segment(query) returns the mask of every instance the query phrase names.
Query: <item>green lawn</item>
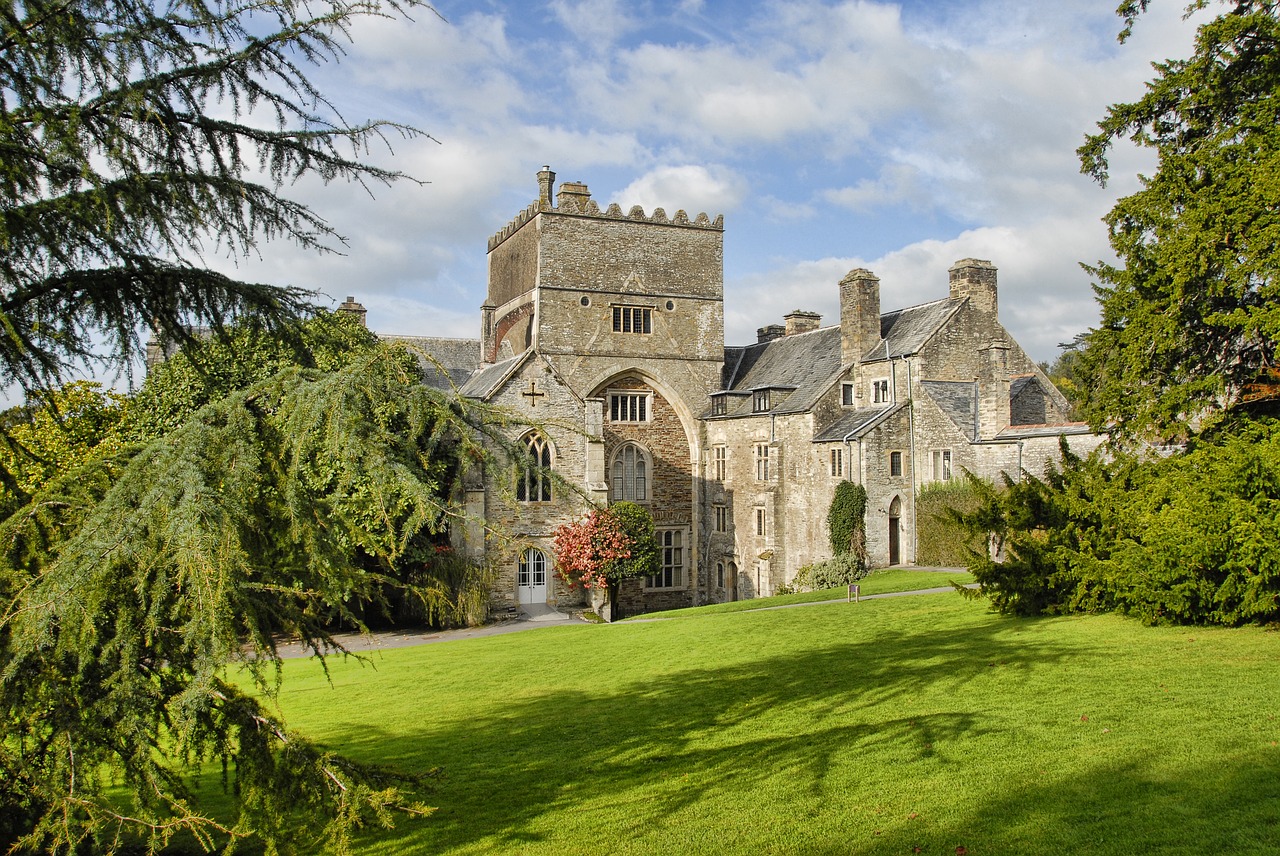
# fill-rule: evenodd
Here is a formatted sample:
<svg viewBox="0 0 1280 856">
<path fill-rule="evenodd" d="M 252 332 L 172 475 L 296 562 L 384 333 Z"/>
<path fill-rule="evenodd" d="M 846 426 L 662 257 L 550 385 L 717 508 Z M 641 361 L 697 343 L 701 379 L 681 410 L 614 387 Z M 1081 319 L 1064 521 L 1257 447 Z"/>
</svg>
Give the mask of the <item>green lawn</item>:
<svg viewBox="0 0 1280 856">
<path fill-rule="evenodd" d="M 859 582 L 861 596 L 912 591 L 942 587 L 956 583 L 961 585 L 973 582 L 973 576 L 967 572 L 927 571 L 895 568 L 873 571 Z M 753 599 L 641 615 L 627 620 L 651 620 L 655 618 L 685 618 L 716 613 L 739 612 L 792 604 L 821 602 L 848 598 L 847 586 L 831 589 L 774 596 L 769 598 Z"/>
<path fill-rule="evenodd" d="M 1255 629 L 1149 628 L 1112 616 L 1017 620 L 991 615 L 983 604 L 950 593 L 725 615 L 711 612 L 677 621 L 559 627 L 389 651 L 367 663 L 331 661 L 331 685 L 313 661 L 286 662 L 283 706 L 291 725 L 360 757 L 420 768 L 441 765 L 447 777 L 430 800 L 438 813 L 364 841 L 363 853 L 644 854 L 730 853 L 1127 854 L 1271 853 L 1280 837 L 1280 634 Z"/>
</svg>

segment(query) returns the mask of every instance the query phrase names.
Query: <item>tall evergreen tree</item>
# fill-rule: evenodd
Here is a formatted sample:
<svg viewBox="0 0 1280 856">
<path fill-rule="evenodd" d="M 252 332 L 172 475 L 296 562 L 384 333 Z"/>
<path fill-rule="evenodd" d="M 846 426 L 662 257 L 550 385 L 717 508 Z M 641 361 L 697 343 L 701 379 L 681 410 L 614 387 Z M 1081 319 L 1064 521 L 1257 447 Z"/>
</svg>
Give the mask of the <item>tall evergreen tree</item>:
<svg viewBox="0 0 1280 856">
<path fill-rule="evenodd" d="M 422 4 L 419 0 L 275 0 L 269 3 L 233 0 L 25 0 L 0 4 L 0 367 L 0 384 L 31 390 L 55 386 L 68 371 L 97 361 L 127 361 L 140 349 L 147 327 L 173 342 L 186 341 L 191 324 L 219 328 L 243 314 L 272 329 L 286 327 L 306 309 L 307 294 L 299 289 L 237 281 L 205 268 L 204 252 L 253 253 L 261 240 L 283 238 L 316 252 L 331 249 L 341 239 L 317 212 L 284 194 L 283 187 L 309 175 L 325 180 L 386 183 L 404 176 L 360 161 L 357 155 L 387 134 L 416 135 L 412 128 L 380 122 L 348 123 L 306 76 L 309 64 L 339 58 L 353 23 L 361 17 L 395 15 Z"/>
<path fill-rule="evenodd" d="M 1096 426 L 1111 426 L 1123 434 L 1178 439 L 1205 418 L 1280 390 L 1276 374 L 1280 319 L 1280 5 L 1272 0 L 1222 0 L 1228 9 L 1199 28 L 1192 58 L 1157 63 L 1158 75 L 1138 102 L 1114 105 L 1080 150 L 1083 171 L 1104 183 L 1108 176 L 1108 151 L 1124 137 L 1155 151 L 1159 165 L 1137 193 L 1120 200 L 1106 218 L 1118 265 L 1099 263 L 1090 270 L 1100 279 L 1101 325 L 1090 333 L 1081 363 L 1087 415 Z M 1127 22 L 1124 39 L 1149 0 L 1126 0 L 1118 9 Z M 1209 0 L 1194 0 L 1187 12 L 1209 7 Z"/>
<path fill-rule="evenodd" d="M 254 837 L 270 852 L 343 849 L 353 829 L 394 811 L 425 812 L 411 792 L 421 776 L 369 768 L 320 749 L 289 730 L 269 706 L 280 674 L 273 639 L 285 633 L 325 650 L 328 616 L 359 618 L 352 610 L 376 598 L 406 550 L 425 533 L 443 535 L 460 514 L 457 500 L 463 467 L 487 467 L 503 418 L 423 387 L 416 358 L 381 346 L 331 361 L 296 332 L 309 310 L 307 293 L 295 288 L 240 282 L 205 269 L 204 252 L 253 253 L 264 240 L 282 238 L 319 252 L 341 241 L 318 214 L 284 194 L 285 185 L 302 178 L 390 183 L 404 176 L 360 161 L 360 151 L 387 135 L 419 133 L 390 123 L 347 123 L 306 77 L 310 63 L 339 58 L 354 20 L 430 7 L 416 0 L 167 0 L 26 0 L 0 7 L 0 382 L 32 392 L 53 389 L 68 372 L 102 360 L 129 363 L 150 328 L 171 342 L 191 342 L 191 324 L 222 333 L 236 320 L 299 340 L 311 363 L 206 382 L 207 405 L 164 409 L 131 433 L 142 442 L 101 449 L 39 485 L 23 485 L 31 498 L 0 525 L 0 851 L 107 853 L 138 842 L 155 849 L 183 834 L 209 848 Z M 236 799 L 230 817 L 203 812 L 188 774 L 206 762 L 224 765 Z"/>
</svg>

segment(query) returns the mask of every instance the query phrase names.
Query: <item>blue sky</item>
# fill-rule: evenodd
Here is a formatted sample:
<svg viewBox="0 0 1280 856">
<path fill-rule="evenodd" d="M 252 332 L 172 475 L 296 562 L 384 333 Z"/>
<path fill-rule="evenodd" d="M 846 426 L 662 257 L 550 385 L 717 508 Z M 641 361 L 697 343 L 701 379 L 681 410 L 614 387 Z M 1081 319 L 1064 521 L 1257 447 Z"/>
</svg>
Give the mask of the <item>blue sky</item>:
<svg viewBox="0 0 1280 856">
<path fill-rule="evenodd" d="M 1155 3 L 1126 45 L 1117 44 L 1116 0 L 928 2 L 625 2 L 618 0 L 527 2 L 439 0 L 440 19 L 421 9 L 412 21 L 369 21 L 358 24 L 345 62 L 319 70 L 317 80 L 349 118 L 377 117 L 416 125 L 435 139 L 393 140 L 394 156 L 375 148 L 369 157 L 428 182 L 374 190 L 306 183 L 294 189 L 349 239 L 343 256 L 305 257 L 286 245 L 265 246 L 262 259 L 239 263 L 236 275 L 318 289 L 335 304 L 351 293 L 368 306 L 370 326 L 381 332 L 475 337 L 484 296 L 486 239 L 536 196 L 535 172 L 547 163 L 562 180 L 585 181 L 597 201 L 725 216 L 726 328 L 731 345 L 754 341 L 755 329 L 798 307 L 837 321 L 836 282 L 852 267 L 868 267 L 880 275 L 885 310 L 943 297 L 950 263 L 965 256 L 990 259 L 1000 268 L 1001 318 L 1034 357 L 1044 359 L 1097 318 L 1089 277 L 1078 264 L 1109 257 L 1102 218 L 1117 196 L 1135 190 L 1137 172 L 1152 169 L 1149 155 L 1123 148 L 1113 160 L 1113 183 L 1104 190 L 1080 174 L 1075 150 L 1109 104 L 1140 96 L 1152 61 L 1189 54 L 1193 32 L 1177 0 Z"/>
</svg>

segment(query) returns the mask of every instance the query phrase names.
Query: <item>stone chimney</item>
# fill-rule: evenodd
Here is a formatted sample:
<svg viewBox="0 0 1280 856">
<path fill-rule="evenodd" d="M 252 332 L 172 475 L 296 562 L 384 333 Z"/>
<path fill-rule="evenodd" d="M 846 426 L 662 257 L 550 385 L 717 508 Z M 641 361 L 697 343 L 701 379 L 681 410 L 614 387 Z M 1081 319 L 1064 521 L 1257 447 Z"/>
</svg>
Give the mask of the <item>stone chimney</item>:
<svg viewBox="0 0 1280 856">
<path fill-rule="evenodd" d="M 821 321 L 821 314 L 797 309 L 784 316 L 785 324 L 785 335 L 789 336 L 818 329 Z"/>
<path fill-rule="evenodd" d="M 591 195 L 586 184 L 579 182 L 563 182 L 557 195 L 557 208 L 563 211 L 572 212 L 580 212 L 585 211 L 587 202 L 591 199 Z"/>
<path fill-rule="evenodd" d="M 363 305 L 355 301 L 354 296 L 347 296 L 346 301 L 339 306 L 337 311 L 353 317 L 362 326 L 367 326 L 366 320 L 367 310 Z"/>
<path fill-rule="evenodd" d="M 842 363 L 846 365 L 859 361 L 865 352 L 880 341 L 880 304 L 879 279 L 870 270 L 856 269 L 849 272 L 840 282 L 840 314 Z"/>
<path fill-rule="evenodd" d="M 545 165 L 537 174 L 539 189 L 539 193 L 538 204 L 540 209 L 546 209 L 552 207 L 552 190 L 556 176 L 555 172 L 551 171 L 549 165 Z"/>
<path fill-rule="evenodd" d="M 994 341 L 981 350 L 980 374 L 978 380 L 978 400 L 979 433 L 980 439 L 991 439 L 1010 424 L 1010 383 L 1008 365 L 1009 343 L 1002 341 Z"/>
<path fill-rule="evenodd" d="M 771 341 L 781 338 L 787 334 L 787 328 L 783 325 L 774 324 L 765 326 L 758 329 L 757 333 L 758 337 L 758 343 L 762 343 Z"/>
<path fill-rule="evenodd" d="M 950 298 L 968 298 L 972 306 L 994 316 L 998 315 L 997 288 L 997 269 L 990 261 L 970 258 L 957 261 L 949 270 L 950 290 Z"/>
</svg>

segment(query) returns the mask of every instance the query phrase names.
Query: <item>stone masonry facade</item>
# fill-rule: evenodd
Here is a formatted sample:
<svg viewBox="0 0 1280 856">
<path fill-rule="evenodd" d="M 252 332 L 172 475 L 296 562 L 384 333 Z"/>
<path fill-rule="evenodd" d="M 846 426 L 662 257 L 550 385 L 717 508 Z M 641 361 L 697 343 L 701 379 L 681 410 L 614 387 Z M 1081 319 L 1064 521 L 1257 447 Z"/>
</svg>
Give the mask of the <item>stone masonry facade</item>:
<svg viewBox="0 0 1280 856">
<path fill-rule="evenodd" d="M 1038 471 L 1058 457 L 1060 438 L 1081 453 L 1101 442 L 1083 425 L 1069 420 L 1066 400 L 999 323 L 997 269 L 987 260 L 963 259 L 950 268 L 946 296 L 921 306 L 881 312 L 879 279 L 868 270 L 853 270 L 839 283 L 840 319 L 825 328 L 818 314 L 799 310 L 761 329 L 754 345 L 724 345 L 723 218 L 608 206 L 602 211 L 583 182 L 564 182 L 553 197 L 555 174 L 546 167 L 538 173 L 538 198 L 488 241 L 489 280 L 478 341 L 417 339 L 435 353 L 462 394 L 507 408 L 538 429 L 512 435 L 576 489 L 531 487 L 517 475 L 473 483 L 466 498 L 471 523 L 453 533 L 460 547 L 498 567 L 494 604 L 579 605 L 585 598 L 555 575 L 551 533 L 597 506 L 628 498 L 651 509 L 662 554 L 662 573 L 623 584 L 618 605 L 624 615 L 772 594 L 806 564 L 829 557 L 826 515 L 836 487 L 843 479 L 863 484 L 868 492 L 867 546 L 873 566 L 915 563 L 915 494 L 930 483 L 959 477 L 964 469 L 989 478 Z"/>
</svg>

